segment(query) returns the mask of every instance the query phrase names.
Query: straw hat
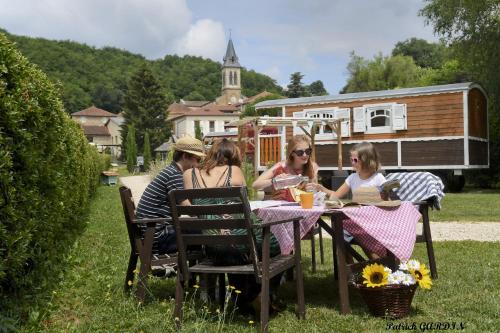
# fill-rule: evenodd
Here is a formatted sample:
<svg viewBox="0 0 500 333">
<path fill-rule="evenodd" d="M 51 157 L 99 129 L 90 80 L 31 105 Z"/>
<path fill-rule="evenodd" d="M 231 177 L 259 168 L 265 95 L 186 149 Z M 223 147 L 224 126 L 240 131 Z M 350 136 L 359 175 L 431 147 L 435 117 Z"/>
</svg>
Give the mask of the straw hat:
<svg viewBox="0 0 500 333">
<path fill-rule="evenodd" d="M 185 136 L 177 140 L 177 141 L 174 145 L 174 150 L 185 152 L 193 155 L 201 157 L 205 157 L 203 144 L 200 140 L 193 138 L 189 136 Z"/>
<path fill-rule="evenodd" d="M 352 201 L 358 203 L 362 205 L 368 205 L 386 207 L 395 207 L 401 204 L 401 200 L 382 200 L 381 195 L 379 191 L 376 187 L 370 186 L 366 186 L 364 187 L 360 187 L 353 191 L 353 196 Z"/>
</svg>

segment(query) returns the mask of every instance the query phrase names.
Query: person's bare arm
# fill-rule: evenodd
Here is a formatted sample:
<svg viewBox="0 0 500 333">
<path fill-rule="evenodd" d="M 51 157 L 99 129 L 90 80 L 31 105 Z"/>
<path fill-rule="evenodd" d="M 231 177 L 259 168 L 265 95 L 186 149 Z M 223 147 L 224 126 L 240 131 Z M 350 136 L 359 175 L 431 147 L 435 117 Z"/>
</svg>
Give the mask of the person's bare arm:
<svg viewBox="0 0 500 333">
<path fill-rule="evenodd" d="M 241 169 L 240 168 L 236 166 L 232 166 L 232 172 L 231 185 L 234 186 L 245 186 L 246 184 L 245 178 L 243 173 Z"/>
<path fill-rule="evenodd" d="M 183 175 L 184 188 L 187 189 L 191 189 L 193 188 L 192 179 L 192 175 L 193 169 L 189 169 L 185 171 Z M 189 200 L 185 200 L 181 202 L 181 205 L 186 206 L 192 205 L 191 204 Z"/>
<path fill-rule="evenodd" d="M 317 184 L 316 189 L 319 191 L 325 192 L 329 197 L 333 196 L 337 198 L 341 198 L 347 195 L 350 189 L 350 187 L 344 182 L 339 188 L 338 190 L 334 191 L 326 188 L 322 185 L 321 184 Z"/>
<path fill-rule="evenodd" d="M 272 168 L 267 170 L 263 173 L 253 182 L 252 187 L 257 190 L 263 190 L 272 186 L 273 170 Z"/>
</svg>

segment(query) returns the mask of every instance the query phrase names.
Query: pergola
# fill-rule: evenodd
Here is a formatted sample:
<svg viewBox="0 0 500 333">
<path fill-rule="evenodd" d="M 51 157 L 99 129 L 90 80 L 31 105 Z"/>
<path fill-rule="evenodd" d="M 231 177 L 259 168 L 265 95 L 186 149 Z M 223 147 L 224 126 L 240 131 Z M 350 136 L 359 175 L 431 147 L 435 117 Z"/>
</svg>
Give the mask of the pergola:
<svg viewBox="0 0 500 333">
<path fill-rule="evenodd" d="M 259 134 L 264 127 L 288 127 L 286 126 L 298 127 L 311 139 L 313 152 L 312 153 L 312 158 L 315 159 L 315 138 L 317 126 L 328 125 L 332 128 L 332 138 L 337 140 L 338 154 L 338 170 L 342 170 L 342 148 L 341 123 L 347 119 L 342 118 L 338 119 L 328 118 L 319 118 L 278 117 L 262 116 L 255 117 L 248 117 L 229 123 L 228 126 L 237 127 L 238 129 L 238 144 L 245 149 L 246 144 L 241 145 L 243 140 L 247 143 L 253 145 L 255 154 L 254 159 L 254 172 L 257 177 L 260 162 L 258 154 L 260 151 L 260 145 Z M 248 124 L 252 124 L 254 129 L 254 134 L 253 143 L 246 140 L 250 139 L 243 135 L 243 128 Z M 282 135 L 286 135 L 286 131 L 283 131 Z"/>
</svg>

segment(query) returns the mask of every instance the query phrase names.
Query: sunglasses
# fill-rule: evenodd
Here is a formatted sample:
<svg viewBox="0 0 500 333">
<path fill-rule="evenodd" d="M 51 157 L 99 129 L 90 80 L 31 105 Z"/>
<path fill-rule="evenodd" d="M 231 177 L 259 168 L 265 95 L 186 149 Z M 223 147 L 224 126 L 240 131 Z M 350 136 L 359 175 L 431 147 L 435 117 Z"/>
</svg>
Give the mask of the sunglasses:
<svg viewBox="0 0 500 333">
<path fill-rule="evenodd" d="M 299 157 L 303 156 L 305 154 L 309 156 L 311 156 L 312 150 L 311 148 L 307 148 L 309 149 L 301 150 L 294 150 L 293 152 Z"/>
<path fill-rule="evenodd" d="M 358 160 L 360 159 L 351 157 L 350 159 L 352 164 L 356 164 L 360 161 Z"/>
</svg>

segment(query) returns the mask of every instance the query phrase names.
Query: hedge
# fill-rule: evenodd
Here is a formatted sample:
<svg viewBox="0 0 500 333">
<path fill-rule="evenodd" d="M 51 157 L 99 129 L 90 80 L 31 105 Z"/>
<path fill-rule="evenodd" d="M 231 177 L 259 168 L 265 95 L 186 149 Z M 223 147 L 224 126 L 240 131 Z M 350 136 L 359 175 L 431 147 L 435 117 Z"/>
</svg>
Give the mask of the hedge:
<svg viewBox="0 0 500 333">
<path fill-rule="evenodd" d="M 85 227 L 85 213 L 91 195 L 96 189 L 103 166 L 103 159 L 93 146 L 89 145 L 79 125 L 72 120 L 64 110 L 58 89 L 41 70 L 27 60 L 4 35 L 0 32 L 0 292 L 4 297 L 22 289 L 25 293 L 31 290 L 44 288 L 75 238 Z"/>
</svg>

